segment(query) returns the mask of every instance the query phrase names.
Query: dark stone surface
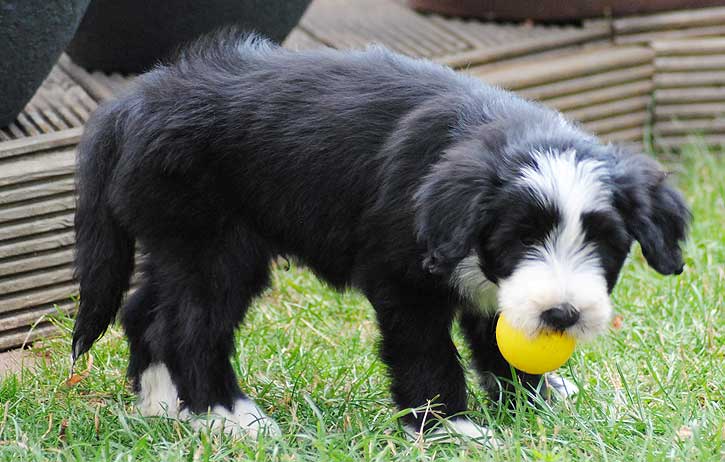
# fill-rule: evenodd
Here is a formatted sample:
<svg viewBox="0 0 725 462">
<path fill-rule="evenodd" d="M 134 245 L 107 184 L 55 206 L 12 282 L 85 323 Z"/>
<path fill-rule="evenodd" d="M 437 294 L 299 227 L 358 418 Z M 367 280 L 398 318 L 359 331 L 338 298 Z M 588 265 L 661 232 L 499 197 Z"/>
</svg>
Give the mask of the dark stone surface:
<svg viewBox="0 0 725 462">
<path fill-rule="evenodd" d="M 74 61 L 87 69 L 133 73 L 145 71 L 177 49 L 180 45 L 224 25 L 237 24 L 243 28 L 256 31 L 278 42 L 282 41 L 297 23 L 311 0 L 124 0 L 93 0 L 67 51 Z"/>
<path fill-rule="evenodd" d="M 11 123 L 29 100 L 40 85 L 73 35 L 90 0 L 0 0 L 0 126 L 6 126 Z"/>
</svg>

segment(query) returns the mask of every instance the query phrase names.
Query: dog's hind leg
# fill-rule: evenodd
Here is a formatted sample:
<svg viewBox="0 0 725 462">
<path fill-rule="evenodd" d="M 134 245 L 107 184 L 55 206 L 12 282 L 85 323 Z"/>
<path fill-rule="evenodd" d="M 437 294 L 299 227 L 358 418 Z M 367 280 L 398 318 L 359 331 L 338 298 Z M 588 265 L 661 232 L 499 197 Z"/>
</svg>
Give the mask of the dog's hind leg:
<svg viewBox="0 0 725 462">
<path fill-rule="evenodd" d="M 126 377 L 131 381 L 134 391 L 142 397 L 139 401 L 138 405 L 144 415 L 157 415 L 161 413 L 163 407 L 167 407 L 170 412 L 175 405 L 178 397 L 174 391 L 173 402 L 157 400 L 153 402 L 142 398 L 151 392 L 150 376 L 147 372 L 143 379 L 147 384 L 142 394 L 142 374 L 148 370 L 154 358 L 152 350 L 151 339 L 146 334 L 147 330 L 154 322 L 157 299 L 151 283 L 147 278 L 135 293 L 131 295 L 121 310 L 121 322 L 125 331 L 129 347 L 129 363 Z M 159 390 L 155 390 L 150 394 L 155 396 L 160 395 Z"/>
<path fill-rule="evenodd" d="M 258 295 L 269 283 L 269 253 L 264 241 L 240 227 L 234 227 L 226 232 L 192 239 L 170 239 L 163 242 L 149 245 L 154 263 L 154 288 L 158 287 L 158 305 L 155 309 L 155 318 L 145 335 L 153 335 L 163 347 L 160 360 L 152 362 L 149 368 L 159 378 L 166 380 L 178 393 L 182 418 L 189 413 L 195 426 L 201 426 L 206 422 L 215 427 L 219 426 L 228 432 L 255 435 L 262 432 L 274 434 L 280 430 L 240 389 L 229 358 L 234 351 L 234 334 L 254 296 Z M 142 376 L 141 391 L 143 395 L 145 371 Z"/>
<path fill-rule="evenodd" d="M 136 292 L 131 295 L 121 311 L 121 321 L 128 341 L 130 353 L 127 375 L 132 384 L 134 391 L 138 396 L 137 407 L 143 416 L 164 416 L 172 418 L 184 418 L 177 389 L 171 378 L 169 370 L 164 361 L 165 342 L 158 332 L 164 332 L 164 320 L 156 314 L 158 310 L 158 298 L 150 265 L 146 265 L 143 283 Z"/>
</svg>

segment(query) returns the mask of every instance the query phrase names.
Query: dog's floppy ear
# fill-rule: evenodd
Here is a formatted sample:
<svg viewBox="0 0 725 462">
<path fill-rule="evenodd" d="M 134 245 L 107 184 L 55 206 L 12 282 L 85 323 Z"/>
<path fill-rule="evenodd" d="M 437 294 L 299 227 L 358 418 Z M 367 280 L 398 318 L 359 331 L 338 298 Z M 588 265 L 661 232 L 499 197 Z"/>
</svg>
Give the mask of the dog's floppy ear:
<svg viewBox="0 0 725 462">
<path fill-rule="evenodd" d="M 450 148 L 433 167 L 414 196 L 416 215 L 416 228 L 419 241 L 427 247 L 423 264 L 426 270 L 435 274 L 444 274 L 452 270 L 458 262 L 468 255 L 487 219 L 486 206 L 495 188 L 497 175 L 490 164 L 485 162 L 483 148 L 480 143 L 472 141 Z"/>
<path fill-rule="evenodd" d="M 639 242 L 644 256 L 650 266 L 663 275 L 680 274 L 683 268 L 683 261 L 680 244 L 685 238 L 691 218 L 691 214 L 680 193 L 665 182 L 667 175 L 656 161 L 644 155 L 630 155 L 619 153 L 613 181 L 615 185 L 614 204 L 624 219 L 629 234 Z"/>
</svg>

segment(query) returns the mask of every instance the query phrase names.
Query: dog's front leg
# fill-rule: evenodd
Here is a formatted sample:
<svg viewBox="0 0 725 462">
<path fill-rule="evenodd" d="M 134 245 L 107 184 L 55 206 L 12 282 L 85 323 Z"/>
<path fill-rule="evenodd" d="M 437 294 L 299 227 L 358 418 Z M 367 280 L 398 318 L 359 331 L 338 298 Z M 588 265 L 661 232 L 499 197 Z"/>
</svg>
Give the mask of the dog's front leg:
<svg viewBox="0 0 725 462">
<path fill-rule="evenodd" d="M 490 431 L 475 424 L 459 414 L 466 410 L 467 396 L 464 373 L 459 360 L 459 356 L 450 336 L 450 331 L 454 310 L 444 298 L 422 293 L 418 290 L 408 290 L 394 284 L 383 286 L 377 285 L 375 291 L 367 291 L 368 297 L 374 306 L 382 334 L 381 357 L 390 370 L 392 394 L 400 409 L 415 409 L 403 418 L 406 430 L 414 435 L 435 427 L 435 432 L 445 432 L 490 440 Z"/>
<path fill-rule="evenodd" d="M 460 324 L 472 352 L 474 365 L 484 387 L 494 400 L 500 400 L 509 401 L 514 394 L 513 379 L 511 372 L 511 367 L 501 354 L 498 348 L 495 337 L 496 317 L 492 314 L 479 312 L 473 309 L 466 309 L 461 313 Z M 541 380 L 541 376 L 530 374 L 516 370 L 517 379 L 528 393 L 529 398 L 538 393 L 546 393 L 546 382 Z"/>
</svg>

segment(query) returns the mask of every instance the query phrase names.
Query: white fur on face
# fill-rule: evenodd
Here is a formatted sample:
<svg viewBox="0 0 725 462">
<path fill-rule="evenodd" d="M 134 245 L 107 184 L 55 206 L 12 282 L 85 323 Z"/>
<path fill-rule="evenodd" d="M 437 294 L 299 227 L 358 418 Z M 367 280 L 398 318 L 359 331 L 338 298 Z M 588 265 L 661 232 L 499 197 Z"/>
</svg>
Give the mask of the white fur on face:
<svg viewBox="0 0 725 462">
<path fill-rule="evenodd" d="M 543 245 L 533 247 L 511 275 L 499 282 L 499 309 L 512 324 L 532 336 L 545 327 L 541 320 L 541 313 L 562 303 L 571 303 L 580 313 L 580 320 L 566 331 L 581 340 L 593 337 L 605 329 L 610 318 L 612 310 L 603 269 L 593 246 L 586 242 L 581 218 L 583 213 L 598 210 L 606 210 L 611 207 L 610 193 L 603 182 L 603 164 L 594 160 L 576 160 L 574 151 L 561 152 L 533 153 L 539 168 L 527 168 L 522 171 L 522 184 L 530 189 L 535 198 L 548 206 L 556 207 L 561 214 L 561 222 L 547 237 Z"/>
<path fill-rule="evenodd" d="M 475 253 L 471 253 L 458 264 L 454 269 L 451 276 L 451 284 L 455 287 L 459 294 L 473 306 L 481 311 L 495 313 L 497 304 L 497 287 L 486 278 L 481 270 L 479 257 Z"/>
</svg>

